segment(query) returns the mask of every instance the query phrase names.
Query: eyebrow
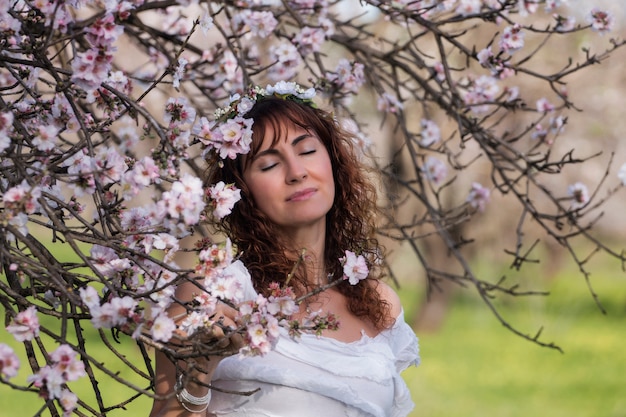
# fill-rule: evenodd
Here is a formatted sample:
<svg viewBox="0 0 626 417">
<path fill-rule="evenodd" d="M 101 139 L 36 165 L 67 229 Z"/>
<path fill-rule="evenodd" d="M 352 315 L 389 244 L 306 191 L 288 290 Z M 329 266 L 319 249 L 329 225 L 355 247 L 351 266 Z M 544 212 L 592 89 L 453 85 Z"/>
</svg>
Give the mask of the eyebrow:
<svg viewBox="0 0 626 417">
<path fill-rule="evenodd" d="M 255 160 L 263 156 L 267 155 L 271 155 L 278 154 L 278 152 L 275 148 L 271 147 L 263 151 L 258 152 L 254 157 L 253 160 Z M 310 133 L 306 133 L 297 137 L 291 142 L 291 146 L 294 147 L 298 145 L 299 143 L 308 138 L 313 137 Z"/>
</svg>

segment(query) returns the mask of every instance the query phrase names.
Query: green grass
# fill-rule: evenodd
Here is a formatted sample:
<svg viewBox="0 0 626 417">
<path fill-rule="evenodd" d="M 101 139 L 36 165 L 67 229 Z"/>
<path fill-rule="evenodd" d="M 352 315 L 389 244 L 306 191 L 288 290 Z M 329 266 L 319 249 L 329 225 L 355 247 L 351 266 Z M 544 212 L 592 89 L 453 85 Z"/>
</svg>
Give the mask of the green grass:
<svg viewBox="0 0 626 417">
<path fill-rule="evenodd" d="M 416 407 L 411 416 L 448 417 L 482 417 L 487 416 L 510 417 L 544 416 L 557 417 L 626 417 L 626 355 L 623 350 L 626 339 L 626 275 L 608 270 L 592 279 L 593 284 L 607 313 L 603 315 L 593 301 L 581 277 L 569 271 L 543 286 L 551 292 L 550 296 L 499 303 L 500 311 L 509 322 L 525 333 L 534 334 L 543 326 L 542 341 L 554 343 L 561 347 L 564 353 L 551 349 L 539 347 L 507 331 L 486 308 L 481 308 L 480 301 L 466 293 L 457 299 L 441 331 L 434 334 L 420 334 L 422 365 L 408 370 L 404 376 L 411 390 Z M 411 289 L 405 289 L 402 294 L 406 305 L 411 296 Z"/>
<path fill-rule="evenodd" d="M 441 330 L 432 334 L 420 334 L 422 365 L 408 370 L 403 374 L 411 390 L 416 407 L 411 417 L 482 417 L 487 416 L 510 417 L 546 416 L 555 417 L 626 417 L 626 355 L 623 350 L 626 340 L 626 275 L 606 267 L 599 275 L 593 277 L 593 283 L 608 314 L 603 315 L 595 305 L 582 278 L 569 270 L 548 283 L 533 278 L 534 284 L 552 292 L 550 296 L 498 301 L 499 310 L 509 322 L 526 333 L 533 334 L 543 326 L 542 340 L 560 345 L 564 353 L 534 345 L 506 330 L 470 291 L 465 291 L 457 297 Z M 0 384 L 0 416 L 30 416 L 35 414 L 43 403 L 35 394 L 13 391 Z M 91 354 L 103 359 L 110 368 L 127 376 L 133 375 L 122 363 L 106 358 L 107 349 L 95 333 L 89 339 Z M 109 416 L 147 416 L 152 400 L 144 397 L 128 405 L 127 410 L 112 411 Z M 405 285 L 401 291 L 407 317 L 411 317 L 423 288 Z M 130 391 L 111 383 L 103 383 L 101 387 L 109 405 L 128 397 Z M 134 346 L 127 344 L 121 349 L 136 363 L 142 360 Z M 92 389 L 85 381 L 72 385 L 79 395 Z M 3 333 L 2 342 L 10 344 L 20 351 L 20 345 L 10 341 L 8 333 Z M 25 368 L 15 382 L 26 378 Z"/>
</svg>

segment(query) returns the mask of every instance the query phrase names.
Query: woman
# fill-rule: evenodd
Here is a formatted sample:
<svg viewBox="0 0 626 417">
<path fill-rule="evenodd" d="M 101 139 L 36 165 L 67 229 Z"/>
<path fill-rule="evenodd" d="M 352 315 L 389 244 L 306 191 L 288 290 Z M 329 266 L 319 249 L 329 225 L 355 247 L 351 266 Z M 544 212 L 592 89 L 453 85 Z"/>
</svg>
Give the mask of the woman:
<svg viewBox="0 0 626 417">
<path fill-rule="evenodd" d="M 155 403 L 151 416 L 209 415 L 244 416 L 406 416 L 413 406 L 408 389 L 398 373 L 408 366 L 419 363 L 417 338 L 405 322 L 397 294 L 380 280 L 380 272 L 377 267 L 381 249 L 374 237 L 376 205 L 375 191 L 354 153 L 352 137 L 338 125 L 329 113 L 316 108 L 311 99 L 311 90 L 303 91 L 292 83 L 284 83 L 236 100 L 246 108 L 245 120 L 253 120 L 250 152 L 232 159 L 211 160 L 208 184 L 219 183 L 234 184 L 241 189 L 241 200 L 217 226 L 233 240 L 250 275 L 241 274 L 250 300 L 258 293 L 265 294 L 271 282 L 288 283 L 300 297 L 326 284 L 327 289 L 304 300 L 294 317 L 303 319 L 312 311 L 335 315 L 340 323 L 338 329 L 321 331 L 321 337 L 307 333 L 295 341 L 284 330 L 273 350 L 262 356 L 209 357 L 193 375 L 202 383 L 186 382 L 185 387 L 177 386 L 175 366 L 159 353 L 156 368 L 156 395 L 166 395 L 177 389 L 178 395 Z M 359 254 L 367 261 L 370 272 L 353 281 L 342 280 L 347 250 Z M 218 314 L 224 326 L 236 327 L 237 311 L 223 304 Z M 189 299 L 193 289 L 188 286 L 177 289 L 179 297 Z M 234 350 L 243 344 L 239 335 L 228 340 Z M 231 105 L 219 121 L 232 120 Z"/>
</svg>

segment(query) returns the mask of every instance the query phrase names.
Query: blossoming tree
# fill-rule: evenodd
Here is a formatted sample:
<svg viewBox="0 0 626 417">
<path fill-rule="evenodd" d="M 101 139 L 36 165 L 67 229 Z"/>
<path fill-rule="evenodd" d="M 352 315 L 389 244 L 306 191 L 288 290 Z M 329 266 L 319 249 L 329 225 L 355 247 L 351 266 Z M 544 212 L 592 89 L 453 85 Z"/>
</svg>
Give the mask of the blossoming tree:
<svg viewBox="0 0 626 417">
<path fill-rule="evenodd" d="M 273 84 L 278 93 L 296 93 L 292 80 L 313 89 L 319 105 L 333 109 L 338 122 L 354 132 L 365 156 L 390 155 L 369 159 L 389 188 L 387 218 L 380 231 L 386 240 L 408 245 L 433 286 L 443 279 L 471 285 L 502 322 L 490 299 L 499 293 L 519 295 L 517 284 L 476 276 L 462 248 L 482 242 L 450 233 L 451 229 L 488 215 L 494 195 L 518 209 L 501 233 L 514 237 L 515 245 L 506 252 L 518 268 L 534 257 L 535 242 L 524 239 L 529 223 L 566 250 L 588 280 L 587 255 L 571 242 L 581 238 L 593 244 L 593 255 L 603 254 L 625 262 L 624 251 L 607 245 L 593 233 L 599 211 L 626 183 L 626 165 L 612 178 L 612 158 L 600 180 L 593 186 L 581 178 L 559 189 L 552 180 L 572 166 L 582 173 L 592 156 L 556 146 L 566 132 L 569 113 L 577 108 L 568 89 L 568 79 L 603 61 L 625 43 L 611 35 L 613 16 L 604 10 L 590 9 L 582 19 L 573 15 L 564 0 L 450 0 L 330 2 L 322 0 L 252 1 L 42 1 L 4 0 L 0 12 L 0 301 L 7 317 L 5 335 L 24 345 L 30 363 L 21 363 L 11 344 L 0 343 L 0 382 L 17 390 L 35 392 L 52 415 L 106 415 L 143 395 L 152 396 L 151 348 L 192 363 L 194 356 L 224 351 L 218 341 L 193 342 L 174 335 L 196 335 L 215 325 L 212 314 L 217 299 L 238 305 L 239 289 L 224 271 L 237 255 L 227 238 L 212 240 L 201 225 L 206 217 L 225 217 L 240 196 L 232 184 L 202 185 L 204 153 L 217 150 L 224 159 L 242 152 L 247 134 L 241 120 L 216 124 L 214 113 L 253 85 Z M 309 323 L 289 321 L 297 302 L 289 288 L 274 287 L 269 296 L 241 306 L 242 327 L 234 330 L 246 335 L 248 355 L 269 350 L 276 325 L 290 326 L 294 333 L 335 325 L 332 317 L 312 317 Z M 178 283 L 199 276 L 206 292 L 188 305 L 189 315 L 177 323 L 165 313 Z M 543 64 L 545 57 L 569 39 L 590 31 L 600 41 L 561 62 L 556 70 Z M 421 243 L 432 235 L 444 243 L 461 273 L 431 266 Z M 360 255 L 346 251 L 344 278 L 356 285 L 368 272 Z M 94 351 L 94 337 L 134 376 L 119 374 Z M 131 389 L 129 397 L 113 401 L 101 391 L 104 381 Z M 145 363 L 134 363 L 115 342 L 133 340 Z M 77 397 L 74 382 L 87 380 L 92 394 Z M 514 332 L 541 345 L 557 347 L 510 325 Z M 25 382 L 16 382 L 20 373 L 28 373 Z"/>
</svg>

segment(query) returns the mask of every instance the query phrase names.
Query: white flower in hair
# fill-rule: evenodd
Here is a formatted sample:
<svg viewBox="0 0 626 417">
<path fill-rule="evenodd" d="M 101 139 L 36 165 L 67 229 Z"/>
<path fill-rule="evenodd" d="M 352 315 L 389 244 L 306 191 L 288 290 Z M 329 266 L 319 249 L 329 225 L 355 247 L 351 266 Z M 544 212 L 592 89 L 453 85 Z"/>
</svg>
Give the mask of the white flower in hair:
<svg viewBox="0 0 626 417">
<path fill-rule="evenodd" d="M 272 94 L 287 95 L 291 94 L 292 95 L 297 95 L 297 84 L 294 82 L 279 81 L 274 85 L 268 85 L 266 88 L 267 93 L 271 95 Z"/>
<path fill-rule="evenodd" d="M 343 267 L 343 273 L 344 271 L 343 279 L 348 280 L 351 285 L 355 285 L 369 276 L 369 270 L 365 259 L 362 254 L 357 256 L 353 251 L 346 250 L 344 257 L 340 258 L 340 261 Z"/>
</svg>

